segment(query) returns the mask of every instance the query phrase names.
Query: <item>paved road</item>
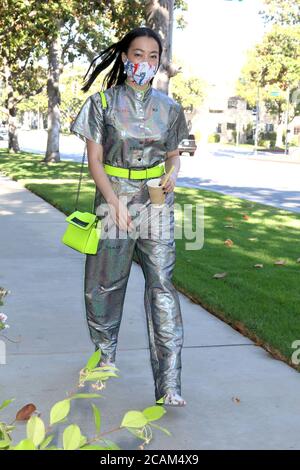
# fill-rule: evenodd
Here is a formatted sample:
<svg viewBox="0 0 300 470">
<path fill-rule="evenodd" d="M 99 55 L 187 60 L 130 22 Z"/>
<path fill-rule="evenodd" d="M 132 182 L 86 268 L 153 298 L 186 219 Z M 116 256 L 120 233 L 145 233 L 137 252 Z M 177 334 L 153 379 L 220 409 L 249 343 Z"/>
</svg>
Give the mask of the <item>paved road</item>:
<svg viewBox="0 0 300 470">
<path fill-rule="evenodd" d="M 252 159 L 253 153 L 249 150 L 226 148 L 216 145 L 199 147 L 194 157 L 183 155 L 181 159 L 181 170 L 177 181 L 179 186 L 207 189 L 269 205 L 300 213 L 300 164 L 271 161 L 259 160 L 262 155 L 256 159 Z M 45 153 L 47 137 L 46 131 L 20 131 L 19 139 L 21 148 L 25 150 Z M 83 148 L 83 142 L 75 136 L 61 136 L 60 145 L 62 160 L 70 160 L 81 161 Z"/>
<path fill-rule="evenodd" d="M 230 149 L 215 148 L 212 152 L 210 148 L 199 148 L 195 157 L 181 156 L 181 169 L 178 180 L 179 186 L 196 187 L 219 192 L 292 211 L 300 212 L 300 164 L 271 161 L 259 160 L 263 155 L 259 156 L 255 160 L 251 158 L 253 154 L 248 151 L 237 151 Z"/>
</svg>

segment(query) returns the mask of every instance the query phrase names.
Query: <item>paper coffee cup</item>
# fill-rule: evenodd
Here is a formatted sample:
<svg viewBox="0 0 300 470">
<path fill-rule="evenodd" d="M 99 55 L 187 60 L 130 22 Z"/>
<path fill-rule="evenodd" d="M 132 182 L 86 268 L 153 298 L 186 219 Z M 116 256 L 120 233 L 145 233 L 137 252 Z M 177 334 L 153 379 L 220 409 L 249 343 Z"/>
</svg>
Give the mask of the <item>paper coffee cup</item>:
<svg viewBox="0 0 300 470">
<path fill-rule="evenodd" d="M 161 186 L 159 186 L 161 179 L 162 178 L 155 178 L 148 181 L 147 180 L 147 185 L 151 203 L 156 207 L 160 207 L 164 206 L 165 202 L 165 195 Z"/>
</svg>

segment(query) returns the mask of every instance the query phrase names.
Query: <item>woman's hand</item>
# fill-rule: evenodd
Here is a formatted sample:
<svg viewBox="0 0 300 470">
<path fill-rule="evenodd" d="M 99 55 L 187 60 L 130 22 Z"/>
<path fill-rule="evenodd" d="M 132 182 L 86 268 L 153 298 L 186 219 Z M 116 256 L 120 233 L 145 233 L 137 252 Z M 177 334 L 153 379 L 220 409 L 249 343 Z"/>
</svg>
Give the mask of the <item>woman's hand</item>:
<svg viewBox="0 0 300 470">
<path fill-rule="evenodd" d="M 126 206 L 118 199 L 117 200 L 114 204 L 110 204 L 109 206 L 110 212 L 114 221 L 114 223 L 118 225 L 120 229 L 126 231 L 130 230 L 134 230 L 134 226 L 129 212 Z"/>
<path fill-rule="evenodd" d="M 177 177 L 178 176 L 173 173 L 173 175 L 172 173 L 164 186 L 164 182 L 165 176 L 164 174 L 162 178 L 160 184 L 162 187 L 164 191 L 164 193 L 172 192 L 174 190 L 176 183 Z"/>
</svg>

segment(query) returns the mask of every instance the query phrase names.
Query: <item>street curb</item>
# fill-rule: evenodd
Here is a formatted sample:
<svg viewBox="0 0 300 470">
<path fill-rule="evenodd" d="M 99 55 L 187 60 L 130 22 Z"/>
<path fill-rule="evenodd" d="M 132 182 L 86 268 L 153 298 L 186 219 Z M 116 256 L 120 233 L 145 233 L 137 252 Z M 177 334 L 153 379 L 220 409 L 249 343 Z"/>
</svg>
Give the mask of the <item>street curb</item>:
<svg viewBox="0 0 300 470">
<path fill-rule="evenodd" d="M 296 164 L 300 164 L 300 155 L 294 158 L 290 156 L 286 158 L 285 159 L 285 154 L 278 154 L 282 156 L 277 159 L 275 154 L 269 156 L 265 155 L 263 151 L 258 151 L 257 155 L 252 154 L 254 155 L 245 154 L 240 156 L 236 155 L 235 158 L 244 159 L 263 161 L 269 162 L 290 163 Z M 235 147 L 219 147 L 219 149 L 237 150 L 237 148 Z M 298 151 L 294 151 L 298 153 L 299 149 Z"/>
</svg>

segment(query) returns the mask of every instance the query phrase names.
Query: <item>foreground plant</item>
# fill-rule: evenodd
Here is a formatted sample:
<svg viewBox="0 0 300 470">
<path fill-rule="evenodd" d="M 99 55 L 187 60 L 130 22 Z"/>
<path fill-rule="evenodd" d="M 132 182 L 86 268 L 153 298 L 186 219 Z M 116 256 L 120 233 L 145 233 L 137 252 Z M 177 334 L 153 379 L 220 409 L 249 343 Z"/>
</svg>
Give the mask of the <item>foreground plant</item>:
<svg viewBox="0 0 300 470">
<path fill-rule="evenodd" d="M 10 328 L 9 327 L 9 326 L 6 322 L 8 317 L 4 313 L 0 313 L 0 331 L 4 329 Z"/>
<path fill-rule="evenodd" d="M 95 436 L 89 439 L 81 433 L 80 427 L 76 424 L 70 424 L 63 430 L 61 446 L 50 445 L 54 438 L 54 429 L 55 425 L 65 422 L 70 411 L 72 400 L 81 399 L 100 399 L 102 395 L 95 393 L 72 393 L 65 399 L 54 404 L 51 409 L 49 423 L 46 427 L 44 422 L 37 413 L 35 404 L 28 404 L 18 411 L 14 422 L 8 425 L 0 421 L 0 450 L 120 450 L 117 444 L 107 439 L 107 435 L 120 430 L 125 429 L 143 441 L 138 449 L 142 449 L 151 441 L 154 428 L 159 429 L 170 436 L 170 432 L 154 423 L 167 412 L 162 406 L 151 406 L 142 411 L 132 410 L 125 414 L 120 425 L 112 430 L 101 433 L 101 414 L 99 409 L 95 404 L 91 403 L 96 431 Z M 78 387 L 82 387 L 87 383 L 92 382 L 92 388 L 99 390 L 105 389 L 108 378 L 117 377 L 117 368 L 110 366 L 97 367 L 101 358 L 101 351 L 96 351 L 89 359 L 85 367 L 80 371 Z M 17 444 L 12 446 L 12 433 L 15 428 L 15 421 L 24 421 L 27 420 L 26 437 Z M 9 405 L 15 399 L 11 399 L 3 402 L 0 406 L 0 411 Z"/>
<path fill-rule="evenodd" d="M 9 326 L 6 322 L 8 317 L 4 313 L 0 313 L 0 331 L 5 329 L 9 328 Z M 0 306 L 4 305 L 2 300 L 6 295 L 10 293 L 10 291 L 2 287 L 0 287 Z"/>
</svg>

